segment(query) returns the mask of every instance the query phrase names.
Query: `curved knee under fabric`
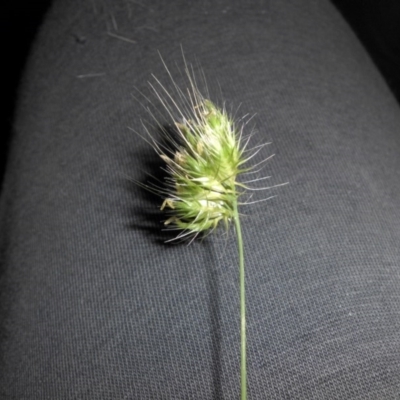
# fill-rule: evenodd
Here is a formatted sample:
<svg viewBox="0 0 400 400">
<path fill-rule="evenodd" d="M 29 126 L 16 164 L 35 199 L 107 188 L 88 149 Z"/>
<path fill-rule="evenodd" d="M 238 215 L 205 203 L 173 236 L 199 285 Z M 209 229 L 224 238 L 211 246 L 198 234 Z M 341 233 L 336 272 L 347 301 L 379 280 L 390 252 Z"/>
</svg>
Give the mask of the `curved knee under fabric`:
<svg viewBox="0 0 400 400">
<path fill-rule="evenodd" d="M 212 100 L 221 101 L 240 115 L 255 112 L 253 144 L 274 142 L 257 155 L 255 163 L 276 152 L 263 171 L 276 184 L 289 180 L 289 185 L 270 192 L 278 197 L 242 209 L 247 275 L 249 399 L 398 399 L 400 394 L 400 130 L 400 109 L 366 54 L 332 5 L 325 1 L 166 1 L 55 1 L 36 40 L 21 88 L 13 138 L 1 199 L 1 334 L 2 356 L 0 387 L 2 398 L 37 399 L 238 399 L 239 383 L 238 271 L 235 240 L 218 235 L 189 246 L 165 246 L 158 203 L 130 182 L 129 178 L 143 180 L 147 170 L 158 170 L 157 155 L 127 127 L 139 130 L 148 115 L 131 93 L 146 92 L 151 72 L 171 88 L 157 50 L 174 72 L 177 83 L 183 83 L 181 45 L 188 61 L 202 66 Z"/>
</svg>

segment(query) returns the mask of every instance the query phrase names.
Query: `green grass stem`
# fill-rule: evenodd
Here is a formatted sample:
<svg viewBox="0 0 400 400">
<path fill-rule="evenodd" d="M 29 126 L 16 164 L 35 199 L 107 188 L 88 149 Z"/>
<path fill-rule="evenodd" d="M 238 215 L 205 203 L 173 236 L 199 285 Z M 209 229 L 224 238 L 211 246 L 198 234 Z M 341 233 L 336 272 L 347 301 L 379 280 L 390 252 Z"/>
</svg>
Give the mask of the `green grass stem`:
<svg viewBox="0 0 400 400">
<path fill-rule="evenodd" d="M 239 259 L 239 272 L 240 294 L 240 327 L 241 347 L 240 353 L 241 357 L 240 368 L 240 372 L 241 400 L 247 400 L 247 378 L 246 355 L 246 315 L 245 292 L 245 280 L 244 257 L 243 241 L 242 236 L 240 220 L 238 210 L 238 205 L 236 200 L 234 203 L 234 219 L 236 231 L 238 247 Z"/>
</svg>

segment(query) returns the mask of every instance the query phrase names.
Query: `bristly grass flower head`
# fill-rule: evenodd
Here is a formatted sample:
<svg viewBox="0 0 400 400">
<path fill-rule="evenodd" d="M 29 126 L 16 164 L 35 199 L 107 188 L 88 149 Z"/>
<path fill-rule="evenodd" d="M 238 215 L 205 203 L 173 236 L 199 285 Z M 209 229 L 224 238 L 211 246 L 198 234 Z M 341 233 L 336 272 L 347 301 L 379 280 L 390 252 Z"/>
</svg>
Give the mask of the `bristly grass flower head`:
<svg viewBox="0 0 400 400">
<path fill-rule="evenodd" d="M 185 73 L 190 87 L 184 91 L 177 85 L 165 64 L 164 65 L 170 77 L 177 99 L 172 95 L 153 74 L 155 83 L 149 83 L 162 108 L 172 120 L 174 134 L 161 123 L 155 113 L 146 108 L 164 135 L 165 143 L 155 140 L 149 128 L 144 125 L 153 148 L 165 162 L 168 175 L 163 186 L 148 184 L 140 185 L 164 198 L 161 209 L 168 212 L 168 217 L 164 223 L 169 229 L 181 231 L 174 240 L 194 239 L 200 234 L 213 232 L 221 222 L 227 229 L 233 221 L 237 237 L 239 258 L 240 296 L 241 368 L 241 400 L 247 399 L 246 338 L 244 262 L 243 243 L 238 208 L 240 195 L 248 188 L 245 183 L 237 181 L 240 174 L 254 169 L 245 166 L 246 162 L 256 155 L 264 145 L 258 146 L 252 151 L 246 150 L 251 136 L 243 137 L 244 122 L 236 123 L 224 108 L 220 108 L 201 94 L 197 86 L 195 75 L 184 60 Z M 257 165 L 269 159 L 269 157 Z"/>
<path fill-rule="evenodd" d="M 161 208 L 169 214 L 164 224 L 169 228 L 181 231 L 174 240 L 196 238 L 200 233 L 207 234 L 215 230 L 221 222 L 227 230 L 234 217 L 238 199 L 247 187 L 237 179 L 240 174 L 251 170 L 244 165 L 254 154 L 246 157 L 248 139 L 242 136 L 244 123 L 237 124 L 224 108 L 219 108 L 210 100 L 204 97 L 198 89 L 194 74 L 185 62 L 185 71 L 190 87 L 184 91 L 176 84 L 168 68 L 164 65 L 169 75 L 178 99 L 174 97 L 154 75 L 155 83 L 149 83 L 158 100 L 173 121 L 173 133 L 147 108 L 161 131 L 167 144 L 155 140 L 150 128 L 144 125 L 154 149 L 166 163 L 168 175 L 163 185 L 155 186 L 151 184 L 142 186 L 164 198 Z"/>
<path fill-rule="evenodd" d="M 172 190 L 161 207 L 171 209 L 173 214 L 164 224 L 172 224 L 181 229 L 184 234 L 196 235 L 201 232 L 208 232 L 214 230 L 221 221 L 227 226 L 234 216 L 234 204 L 238 199 L 237 179 L 241 166 L 245 162 L 236 129 L 234 124 L 225 111 L 219 109 L 209 100 L 203 98 L 197 92 L 193 118 L 174 123 L 182 141 L 175 150 L 175 154 L 171 157 L 164 153 L 160 155 L 167 163 Z"/>
</svg>

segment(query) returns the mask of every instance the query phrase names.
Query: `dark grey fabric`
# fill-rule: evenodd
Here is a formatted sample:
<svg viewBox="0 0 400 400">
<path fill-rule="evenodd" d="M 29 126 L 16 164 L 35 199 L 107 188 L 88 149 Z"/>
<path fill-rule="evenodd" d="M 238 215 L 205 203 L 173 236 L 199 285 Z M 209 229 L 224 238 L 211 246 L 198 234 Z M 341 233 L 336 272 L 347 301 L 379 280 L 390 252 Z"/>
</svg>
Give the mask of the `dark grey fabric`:
<svg viewBox="0 0 400 400">
<path fill-rule="evenodd" d="M 247 129 L 254 127 L 253 144 L 274 141 L 254 158 L 254 164 L 276 152 L 263 171 L 273 185 L 288 180 L 291 184 L 265 193 L 257 192 L 252 201 L 274 194 L 279 197 L 242 208 L 247 274 L 249 399 L 400 399 L 400 113 L 398 105 L 357 40 L 330 3 L 326 1 L 148 1 L 58 1 L 54 3 L 36 41 L 21 89 L 14 134 L 1 199 L 1 397 L 7 399 L 228 399 L 239 398 L 239 321 L 237 252 L 233 232 L 227 238 L 221 234 L 189 246 L 165 245 L 158 201 L 131 183 L 128 178 L 144 180 L 146 171 L 158 171 L 157 155 L 127 127 L 143 132 L 140 120 L 150 118 L 131 93 L 146 92 L 151 72 L 171 88 L 157 49 L 174 72 L 178 83 L 183 83 L 181 45 L 188 61 L 199 63 L 207 77 L 210 96 L 240 114 L 257 113 Z"/>
</svg>

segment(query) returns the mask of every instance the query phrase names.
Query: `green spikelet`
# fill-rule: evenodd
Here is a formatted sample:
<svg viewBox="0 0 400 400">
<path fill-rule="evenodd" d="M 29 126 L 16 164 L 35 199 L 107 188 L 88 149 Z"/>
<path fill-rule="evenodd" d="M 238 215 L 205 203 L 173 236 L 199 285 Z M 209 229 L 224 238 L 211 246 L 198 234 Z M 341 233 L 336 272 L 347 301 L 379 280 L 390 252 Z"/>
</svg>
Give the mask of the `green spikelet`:
<svg viewBox="0 0 400 400">
<path fill-rule="evenodd" d="M 238 197 L 236 177 L 240 172 L 240 167 L 244 162 L 240 145 L 240 140 L 233 122 L 224 110 L 220 110 L 209 100 L 202 98 L 200 94 L 196 93 L 197 100 L 201 100 L 196 105 L 194 119 L 175 124 L 181 138 L 181 144 L 176 150 L 172 159 L 164 153 L 159 155 L 166 161 L 175 192 L 165 199 L 161 209 L 169 208 L 173 214 L 165 223 L 174 225 L 186 232 L 195 234 L 212 230 L 216 228 L 219 222 L 223 221 L 226 227 L 232 220 L 234 213 L 234 205 Z"/>
</svg>

